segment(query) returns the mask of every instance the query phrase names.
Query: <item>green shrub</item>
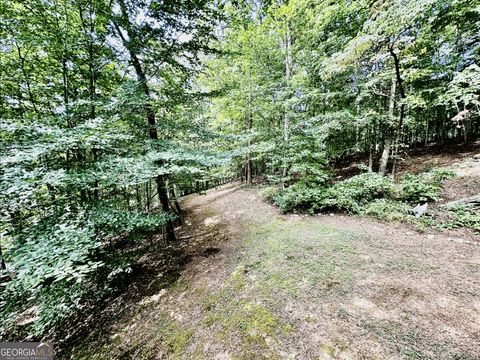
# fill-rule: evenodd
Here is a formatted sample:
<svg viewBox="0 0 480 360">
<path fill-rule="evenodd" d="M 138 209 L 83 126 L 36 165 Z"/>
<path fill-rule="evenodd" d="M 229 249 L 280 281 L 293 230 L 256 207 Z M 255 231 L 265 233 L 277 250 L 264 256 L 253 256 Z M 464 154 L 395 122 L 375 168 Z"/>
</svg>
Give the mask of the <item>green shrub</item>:
<svg viewBox="0 0 480 360">
<path fill-rule="evenodd" d="M 119 272 L 117 264 L 106 264 L 108 252 L 105 251 L 107 242 L 111 237 L 126 233 L 133 235 L 148 231 L 153 232 L 165 224 L 165 217 L 162 213 L 153 214 L 102 207 L 97 209 L 74 212 L 67 209 L 59 214 L 55 214 L 31 227 L 29 232 L 22 233 L 15 238 L 14 245 L 5 251 L 5 261 L 9 265 L 11 280 L 0 284 L 0 318 L 4 319 L 0 324 L 0 337 L 13 334 L 17 331 L 25 331 L 36 336 L 40 336 L 73 313 L 80 310 L 85 296 L 93 294 L 97 295 L 115 279 L 107 274 Z M 26 329 L 16 329 L 17 318 L 30 309 L 35 309 L 34 320 Z M 111 256 L 118 260 L 120 254 L 111 252 Z M 127 263 L 120 271 L 128 269 Z M 98 276 L 104 272 L 106 276 Z"/>
<path fill-rule="evenodd" d="M 286 189 L 278 193 L 273 199 L 283 212 L 298 210 L 311 212 L 315 212 L 323 210 L 333 210 L 346 211 L 352 213 L 359 213 L 363 211 L 363 206 L 375 199 L 386 197 L 391 197 L 395 192 L 395 186 L 392 180 L 372 172 L 368 172 L 335 184 L 329 188 L 321 187 L 310 187 L 303 183 L 297 183 Z"/>
<path fill-rule="evenodd" d="M 147 213 L 136 211 L 119 210 L 109 207 L 100 207 L 93 210 L 90 215 L 90 219 L 95 225 L 95 227 L 103 236 L 108 237 L 127 232 L 144 232 L 155 231 L 162 227 L 166 222 L 167 216 L 162 213 Z M 173 219 L 172 215 L 169 216 Z"/>
<path fill-rule="evenodd" d="M 279 207 L 282 212 L 290 212 L 294 210 L 306 211 L 312 213 L 321 209 L 321 204 L 326 192 L 325 188 L 322 187 L 314 188 L 309 187 L 303 183 L 297 183 L 277 193 L 273 198 L 275 204 Z"/>
<path fill-rule="evenodd" d="M 400 221 L 404 220 L 409 217 L 409 213 L 410 207 L 406 204 L 402 202 L 392 200 L 384 199 L 376 199 L 370 203 L 365 206 L 364 213 L 365 214 L 379 219 L 391 221 Z"/>
<path fill-rule="evenodd" d="M 443 168 L 434 168 L 436 169 L 432 169 L 429 173 L 431 173 L 435 181 L 439 182 L 456 177 L 456 173 L 451 170 Z"/>
<path fill-rule="evenodd" d="M 438 195 L 441 188 L 439 184 L 434 183 L 425 181 L 422 176 L 409 174 L 405 175 L 401 181 L 402 193 L 402 199 L 403 199 L 412 203 L 421 203 L 438 200 Z"/>
<path fill-rule="evenodd" d="M 470 228 L 476 232 L 480 233 L 480 213 L 476 212 L 470 207 L 463 205 L 459 205 L 452 208 L 449 212 L 454 218 L 454 220 L 440 223 L 440 227 L 449 229 L 453 228 L 462 227 Z"/>
<path fill-rule="evenodd" d="M 313 185 L 304 181 L 298 182 L 284 190 L 265 190 L 265 192 L 283 212 L 304 211 L 312 213 L 322 211 L 342 211 L 355 214 L 363 214 L 390 221 L 400 221 L 405 220 L 413 223 L 420 228 L 432 227 L 436 221 L 430 216 L 423 216 L 417 219 L 410 214 L 411 207 L 409 203 L 414 204 L 437 200 L 440 193 L 442 181 L 455 176 L 452 172 L 442 169 L 433 169 L 427 172 L 416 175 L 405 175 L 397 185 L 390 177 L 384 177 L 372 172 L 366 172 L 328 187 L 320 185 Z M 461 226 L 469 227 L 478 231 L 479 225 L 478 215 L 467 209 L 455 209 L 456 221 L 444 224 L 444 226 L 456 227 Z"/>
<path fill-rule="evenodd" d="M 278 194 L 279 190 L 276 186 L 265 186 L 261 188 L 260 192 L 260 196 L 265 200 L 269 202 L 274 202 L 274 199 L 277 194 Z"/>
<path fill-rule="evenodd" d="M 326 195 L 322 201 L 321 208 L 331 208 L 352 213 L 358 213 L 362 212 L 364 206 L 375 199 L 392 197 L 395 193 L 395 184 L 390 178 L 384 177 L 372 172 L 367 172 L 353 177 L 347 180 L 337 183 L 329 189 Z"/>
<path fill-rule="evenodd" d="M 408 174 L 403 177 L 400 182 L 402 192 L 401 199 L 412 203 L 421 203 L 438 200 L 441 188 L 441 183 L 446 179 L 454 177 L 456 175 L 449 170 L 441 169 L 435 169 L 418 175 Z"/>
<path fill-rule="evenodd" d="M 33 333 L 38 336 L 46 329 L 50 328 L 54 322 L 63 319 L 63 315 L 74 308 L 84 284 L 92 273 L 104 264 L 93 257 L 101 246 L 101 242 L 95 238 L 93 226 L 86 221 L 83 214 L 76 214 L 78 218 L 74 219 L 64 218 L 62 222 L 55 224 L 51 222 L 39 223 L 28 236 L 20 243 L 6 252 L 6 261 L 14 271 L 11 281 L 1 284 L 2 300 L 0 304 L 0 315 L 6 319 L 14 320 L 16 315 L 29 308 L 38 307 L 38 318 L 34 323 Z M 14 324 L 7 321 L 0 325 L 0 334 L 10 331 L 9 326 Z"/>
</svg>

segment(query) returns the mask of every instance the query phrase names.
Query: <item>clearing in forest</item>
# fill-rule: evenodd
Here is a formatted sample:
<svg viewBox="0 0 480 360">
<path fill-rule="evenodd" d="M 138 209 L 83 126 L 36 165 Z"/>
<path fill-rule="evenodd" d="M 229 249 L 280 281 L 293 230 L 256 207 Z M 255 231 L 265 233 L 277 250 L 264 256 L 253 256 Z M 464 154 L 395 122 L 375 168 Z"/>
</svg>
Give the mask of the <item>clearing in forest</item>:
<svg viewBox="0 0 480 360">
<path fill-rule="evenodd" d="M 171 284 L 123 307 L 130 309 L 107 328 L 100 328 L 72 351 L 73 358 L 98 359 L 110 358 L 257 359 L 265 358 L 280 359 L 395 359 L 399 358 L 426 359 L 478 359 L 480 354 L 480 242 L 474 238 L 455 239 L 445 234 L 421 234 L 404 225 L 383 223 L 370 220 L 338 215 L 316 216 L 282 215 L 274 208 L 260 199 L 256 190 L 230 184 L 202 195 L 187 196 L 182 205 L 186 209 L 181 242 L 185 260 Z M 166 275 L 159 271 L 157 278 Z"/>
</svg>

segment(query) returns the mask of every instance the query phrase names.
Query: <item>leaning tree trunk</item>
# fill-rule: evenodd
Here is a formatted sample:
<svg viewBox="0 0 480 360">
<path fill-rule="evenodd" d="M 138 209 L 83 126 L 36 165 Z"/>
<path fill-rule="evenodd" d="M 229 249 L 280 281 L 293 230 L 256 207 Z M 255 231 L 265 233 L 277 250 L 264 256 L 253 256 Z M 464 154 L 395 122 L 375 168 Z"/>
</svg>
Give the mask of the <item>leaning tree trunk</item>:
<svg viewBox="0 0 480 360">
<path fill-rule="evenodd" d="M 119 1 L 122 14 L 122 19 L 126 28 L 126 31 L 130 39 L 130 42 L 125 38 L 117 22 L 113 21 L 113 24 L 123 44 L 128 51 L 134 68 L 135 70 L 140 87 L 145 95 L 147 100 L 145 107 L 147 117 L 147 121 L 150 127 L 149 132 L 150 139 L 158 140 L 158 135 L 156 127 L 156 121 L 155 114 L 151 102 L 151 98 L 146 75 L 143 69 L 140 61 L 137 55 L 130 45 L 133 36 L 124 1 Z M 168 195 L 165 184 L 165 180 L 163 175 L 158 175 L 155 179 L 157 187 L 157 191 L 159 199 L 163 211 L 167 216 L 170 211 Z M 173 222 L 171 219 L 166 219 L 166 235 L 167 241 L 176 241 Z"/>
<path fill-rule="evenodd" d="M 390 134 L 388 134 L 384 142 L 384 145 L 379 167 L 379 175 L 384 176 L 386 172 L 386 169 L 388 164 L 388 160 L 389 160 L 392 143 L 392 138 Z"/>
</svg>

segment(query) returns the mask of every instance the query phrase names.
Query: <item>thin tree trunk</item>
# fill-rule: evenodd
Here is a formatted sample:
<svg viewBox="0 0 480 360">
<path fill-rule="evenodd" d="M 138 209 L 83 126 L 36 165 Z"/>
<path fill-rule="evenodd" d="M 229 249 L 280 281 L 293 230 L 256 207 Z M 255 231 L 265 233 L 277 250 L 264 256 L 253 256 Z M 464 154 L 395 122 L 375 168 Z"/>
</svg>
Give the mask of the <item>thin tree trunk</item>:
<svg viewBox="0 0 480 360">
<path fill-rule="evenodd" d="M 368 163 L 368 168 L 370 172 L 373 170 L 373 135 L 372 129 L 369 127 L 367 127 L 367 132 L 366 137 L 367 139 L 369 156 Z"/>
<path fill-rule="evenodd" d="M 146 75 L 143 69 L 140 61 L 136 54 L 132 49 L 130 45 L 130 41 L 126 40 L 118 24 L 113 20 L 113 24 L 123 44 L 128 51 L 140 86 L 147 99 L 145 106 L 147 117 L 147 121 L 150 127 L 149 130 L 149 135 L 151 139 L 158 140 L 158 135 L 156 127 L 156 122 L 155 113 L 151 104 L 151 97 L 147 81 Z M 155 179 L 156 181 L 158 197 L 163 211 L 168 214 L 170 211 L 168 196 L 165 185 L 165 180 L 163 175 L 158 175 Z M 122 0 L 119 2 L 125 27 L 130 40 L 132 40 L 133 36 L 124 1 Z M 170 219 L 166 219 L 166 234 L 167 241 L 174 241 L 176 240 L 173 223 Z M 163 161 L 158 164 L 162 165 Z"/>
<path fill-rule="evenodd" d="M 139 186 L 137 183 L 135 186 L 136 201 L 137 203 L 137 208 L 140 212 L 142 209 L 142 204 L 140 191 Z"/>
<path fill-rule="evenodd" d="M 34 98 L 31 88 L 30 80 L 28 74 L 26 70 L 26 61 L 24 56 L 22 56 L 20 47 L 19 46 L 15 40 L 15 44 L 17 51 L 17 53 L 21 62 L 21 67 L 25 82 L 27 86 L 27 91 L 29 99 L 32 104 L 34 110 L 38 115 L 38 111 L 35 99 Z"/>
<path fill-rule="evenodd" d="M 404 101 L 406 97 L 402 79 L 400 71 L 400 63 L 397 55 L 391 47 L 390 49 L 390 53 L 394 61 L 395 73 L 398 84 L 400 96 L 400 115 L 396 135 L 394 151 L 395 155 L 392 168 L 392 177 L 394 177 L 396 168 L 397 157 L 399 150 L 400 141 L 403 125 L 405 114 L 405 101 Z"/>
<path fill-rule="evenodd" d="M 67 70 L 68 72 L 65 56 L 62 56 L 61 62 L 62 68 L 63 93 L 65 107 L 65 111 L 67 120 L 67 125 L 70 129 L 72 126 L 71 120 L 69 114 L 69 106 L 68 85 L 68 79 Z"/>
<path fill-rule="evenodd" d="M 248 138 L 247 146 L 248 146 L 247 156 L 246 167 L 246 181 L 247 185 L 251 185 L 252 183 L 252 171 L 253 165 L 251 157 L 251 152 L 250 148 L 251 144 L 251 136 L 253 124 L 253 117 L 251 113 L 251 111 L 248 116 L 247 126 Z"/>
<path fill-rule="evenodd" d="M 180 216 L 182 211 L 178 201 L 178 196 L 179 196 L 177 188 L 175 184 L 173 184 L 173 190 L 172 188 L 173 196 L 173 200 L 174 206 L 179 214 L 180 214 Z"/>
<path fill-rule="evenodd" d="M 151 180 L 149 179 L 146 184 L 146 207 L 147 211 L 150 211 L 151 205 Z"/>
<path fill-rule="evenodd" d="M 289 140 L 290 114 L 288 100 L 290 97 L 290 89 L 289 89 L 292 72 L 292 55 L 291 50 L 292 44 L 292 40 L 289 19 L 286 23 L 285 48 L 285 81 L 286 85 L 287 95 L 284 106 L 284 113 L 283 134 L 283 138 L 286 150 L 288 148 Z M 288 174 L 288 164 L 285 164 L 282 171 L 282 187 L 285 187 L 285 179 Z"/>
<path fill-rule="evenodd" d="M 2 248 L 0 243 L 0 269 L 2 270 L 6 270 L 6 265 L 3 257 L 3 253 Z"/>
<path fill-rule="evenodd" d="M 429 122 L 428 117 L 426 122 L 425 139 L 425 144 L 424 142 L 425 148 L 428 144 L 429 128 Z"/>
<path fill-rule="evenodd" d="M 379 175 L 383 176 L 385 175 L 388 162 L 390 155 L 391 148 L 392 142 L 392 138 L 389 134 L 384 141 L 384 146 L 381 159 L 380 161 L 379 170 Z"/>
<path fill-rule="evenodd" d="M 129 192 L 127 187 L 125 187 L 123 192 L 124 194 L 124 198 L 125 198 L 128 210 L 131 211 L 130 201 L 130 197 Z"/>
</svg>

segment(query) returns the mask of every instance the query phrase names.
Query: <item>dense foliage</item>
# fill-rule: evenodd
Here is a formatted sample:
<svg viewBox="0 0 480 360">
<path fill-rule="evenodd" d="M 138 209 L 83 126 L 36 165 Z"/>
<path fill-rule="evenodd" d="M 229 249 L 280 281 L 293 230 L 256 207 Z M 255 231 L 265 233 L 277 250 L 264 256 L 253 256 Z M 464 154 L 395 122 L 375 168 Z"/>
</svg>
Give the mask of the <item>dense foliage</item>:
<svg viewBox="0 0 480 360">
<path fill-rule="evenodd" d="M 174 240 L 173 227 L 178 210 L 177 195 L 195 188 L 194 178 L 200 179 L 205 170 L 224 161 L 210 144 L 214 136 L 205 125 L 207 121 L 201 111 L 204 94 L 191 83 L 201 57 L 212 53 L 213 28 L 218 20 L 217 11 L 210 2 L 108 1 L 99 0 L 5 1 L 0 3 L 0 98 L 2 177 L 0 188 L 2 220 L 0 224 L 2 263 L 0 307 L 0 333 L 9 337 L 25 334 L 40 335 L 74 311 L 82 308 L 84 295 L 95 291 L 95 282 L 102 287 L 98 275 L 107 282 L 109 273 L 120 271 L 106 262 L 109 253 L 118 253 L 111 242 L 113 238 L 130 234 L 162 231 L 168 240 Z M 14 330 L 14 324 L 25 324 Z"/>
<path fill-rule="evenodd" d="M 366 172 L 326 187 L 309 187 L 299 181 L 281 192 L 275 190 L 266 197 L 276 203 L 282 211 L 287 212 L 298 210 L 305 210 L 312 213 L 319 211 L 340 211 L 357 214 L 365 212 L 368 206 L 380 199 L 388 199 L 401 201 L 407 204 L 418 204 L 438 200 L 443 180 L 453 177 L 453 173 L 443 170 L 433 170 L 417 175 L 407 174 L 397 183 L 389 177 L 384 177 L 372 172 Z"/>
<path fill-rule="evenodd" d="M 398 176 L 397 161 L 405 157 L 410 149 L 431 145 L 461 144 L 478 139 L 480 132 L 480 66 L 480 7 L 468 0 L 437 1 L 433 0 L 349 1 L 292 0 L 276 2 L 244 2 L 238 6 L 226 6 L 231 21 L 222 30 L 220 45 L 225 54 L 210 60 L 207 73 L 200 80 L 210 89 L 216 92 L 209 109 L 214 118 L 212 123 L 220 132 L 242 134 L 231 147 L 235 149 L 234 164 L 239 176 L 251 185 L 256 175 L 261 181 L 276 185 L 264 191 L 266 197 L 278 205 L 282 211 L 339 211 L 380 214 L 380 207 L 392 207 L 389 200 L 399 201 L 398 207 L 403 209 L 421 203 L 438 200 L 442 181 L 448 175 L 433 171 L 417 175 Z M 340 163 L 360 161 L 364 173 L 342 182 L 334 174 L 333 168 Z"/>
<path fill-rule="evenodd" d="M 1 232 L 0 335 L 8 338 L 39 337 L 84 305 L 86 293 L 102 296 L 118 273 L 129 273 L 129 263 L 110 260 L 121 257 L 114 242 L 122 238 L 148 239 L 144 234 L 161 233 L 166 241 L 175 241 L 175 230 L 181 210 L 177 201 L 178 196 L 200 190 L 232 176 L 253 184 L 255 176 L 273 186 L 266 195 L 284 211 L 344 211 L 354 213 L 381 214 L 395 202 L 398 210 L 415 203 L 436 200 L 444 174 L 407 175 L 397 182 L 384 174 L 396 175 L 396 161 L 410 148 L 431 144 L 462 143 L 480 137 L 480 5 L 468 0 L 420 0 L 350 1 L 299 0 L 281 1 L 34 0 L 28 1 L 0 0 L 0 133 L 2 161 L 0 191 Z M 334 176 L 333 166 L 353 155 L 369 159 L 363 173 L 342 182 Z M 468 209 L 457 208 L 454 223 L 475 226 L 477 220 Z"/>
<path fill-rule="evenodd" d="M 238 160 L 247 164 L 241 167 L 248 171 L 248 159 L 252 159 L 254 173 L 283 174 L 285 181 L 291 183 L 306 174 L 318 173 L 319 157 L 331 161 L 356 153 L 365 153 L 369 158 L 369 167 L 383 175 L 390 169 L 395 173 L 395 160 L 403 155 L 404 149 L 434 142 L 453 142 L 473 140 L 479 136 L 479 93 L 480 69 L 478 65 L 480 42 L 478 34 L 480 15 L 478 6 L 469 1 L 409 1 L 405 0 L 372 2 L 366 1 L 335 1 L 295 0 L 268 6 L 248 5 L 233 14 L 238 20 L 224 31 L 223 47 L 232 55 L 215 60 L 209 85 L 227 90 L 223 96 L 214 100 L 212 107 L 223 128 L 245 132 L 244 145 L 248 145 Z M 316 169 L 307 169 L 310 163 L 318 165 Z M 297 169 L 299 161 L 304 168 Z M 316 161 L 311 162 L 313 153 Z"/>
</svg>

